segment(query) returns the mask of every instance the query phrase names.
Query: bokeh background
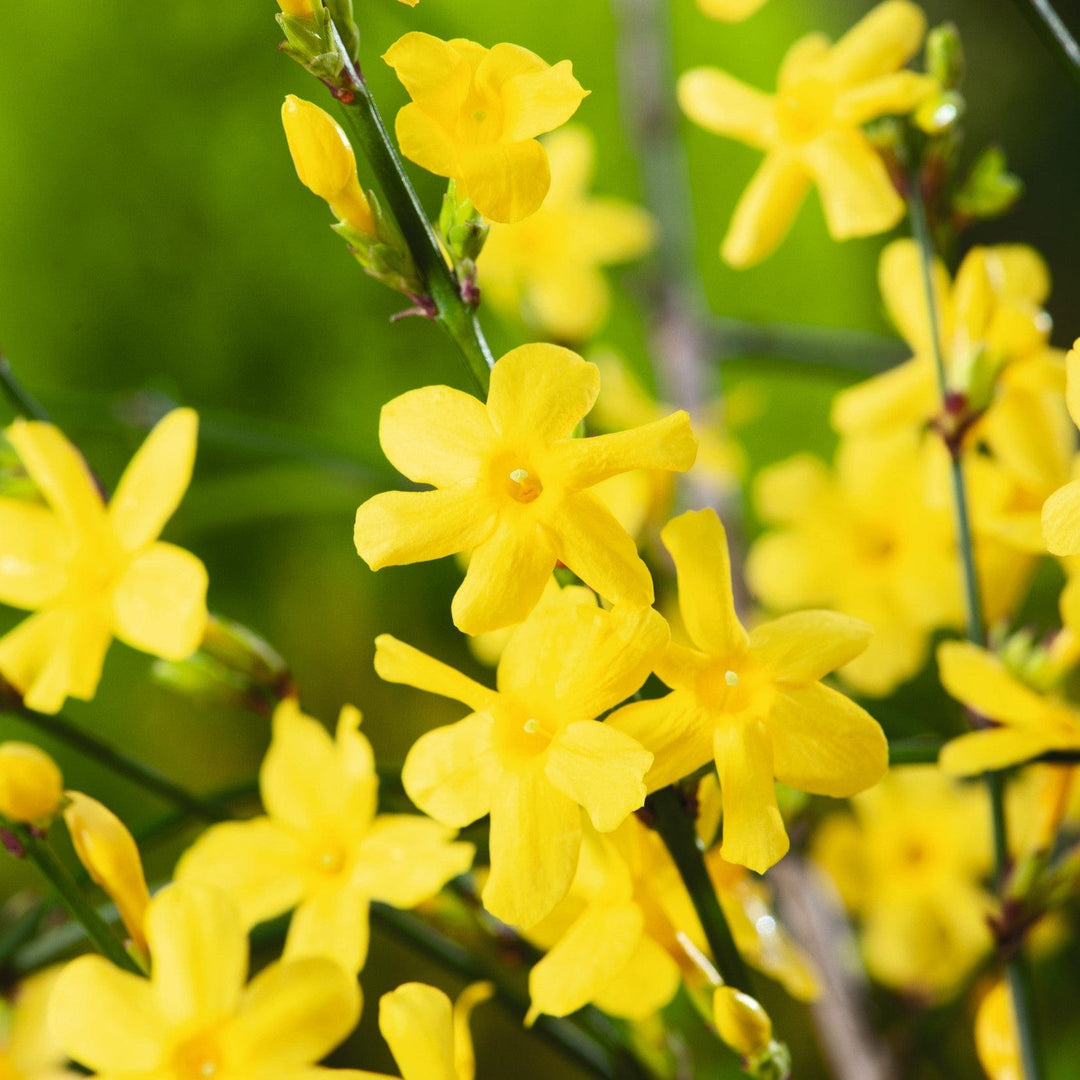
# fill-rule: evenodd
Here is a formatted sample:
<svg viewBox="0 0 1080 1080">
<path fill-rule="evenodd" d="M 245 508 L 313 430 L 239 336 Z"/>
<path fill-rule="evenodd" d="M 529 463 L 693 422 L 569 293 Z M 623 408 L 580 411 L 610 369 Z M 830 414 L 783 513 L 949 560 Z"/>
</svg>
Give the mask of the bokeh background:
<svg viewBox="0 0 1080 1080">
<path fill-rule="evenodd" d="M 375 679 L 372 638 L 387 630 L 466 668 L 475 663 L 449 624 L 449 602 L 459 576 L 453 561 L 370 573 L 354 552 L 350 523 L 357 503 L 394 482 L 377 447 L 377 410 L 390 396 L 431 381 L 466 386 L 460 362 L 436 327 L 416 319 L 390 324 L 399 299 L 365 277 L 330 230 L 326 206 L 298 185 L 277 117 L 283 96 L 292 91 L 325 104 L 323 90 L 279 52 L 272 0 L 240 3 L 79 4 L 42 0 L 31 7 L 3 0 L 0 4 L 0 344 L 23 379 L 111 484 L 139 442 L 147 422 L 172 402 L 191 404 L 203 415 L 200 454 L 193 488 L 165 536 L 196 551 L 209 565 L 211 608 L 254 627 L 288 657 L 308 711 L 331 721 L 342 702 L 357 702 L 381 762 L 394 765 L 421 731 L 458 717 L 457 707 Z M 932 22 L 950 18 L 961 28 L 968 58 L 966 155 L 997 141 L 1027 185 L 1027 195 L 1009 218 L 974 229 L 965 242 L 1025 241 L 1045 253 L 1056 281 L 1051 303 L 1059 346 L 1080 335 L 1080 260 L 1077 256 L 1080 95 L 1025 22 L 1013 0 L 934 0 L 925 5 Z M 698 237 L 696 263 L 711 310 L 724 316 L 890 333 L 874 283 L 876 258 L 885 238 L 833 245 L 813 197 L 780 252 L 758 268 L 736 274 L 716 257 L 729 215 L 757 160 L 753 151 L 684 126 Z M 640 173 L 620 113 L 614 16 L 608 0 L 572 3 L 424 0 L 414 10 L 387 0 L 359 0 L 365 69 L 388 116 L 405 98 L 378 55 L 407 29 L 526 45 L 550 61 L 568 57 L 590 95 L 577 117 L 595 133 L 599 151 L 596 191 L 640 199 Z M 114 645 L 96 701 L 69 705 L 69 716 L 186 783 L 210 790 L 251 778 L 269 739 L 265 721 L 221 708 L 197 708 L 149 682 L 150 659 Z M 812 28 L 838 35 L 871 6 L 862 0 L 772 0 L 745 25 L 708 22 L 690 0 L 670 0 L 675 70 L 710 62 L 768 89 L 787 44 Z M 740 433 L 754 468 L 806 448 L 829 451 L 828 399 L 850 374 L 747 357 L 727 364 L 725 383 L 749 388 L 764 408 Z M 1074 1077 L 1080 1038 L 1077 952 L 1069 950 L 1038 974 L 1056 1078 Z M 509 1046 L 520 1078 L 572 1075 L 569 1067 L 491 1007 L 477 1013 L 481 1077 L 499 1075 Z M 457 983 L 398 944 L 377 940 L 363 981 L 370 1006 L 360 1035 L 368 1068 L 391 1067 L 373 1026 L 378 992 L 418 976 L 453 990 Z M 970 1015 L 962 1005 L 932 1015 L 913 1077 L 970 1075 Z M 103 797 L 135 827 L 164 810 L 129 785 L 55 747 L 72 785 Z M 606 333 L 640 372 L 650 370 L 634 271 L 621 272 L 617 310 Z M 793 1042 L 800 1079 L 824 1076 L 804 1012 L 778 1006 L 783 1033 Z M 12 859 L 0 863 L 1 895 L 11 896 L 30 879 Z M 525 329 L 485 318 L 498 349 L 526 340 Z M 887 716 L 900 726 L 927 701 L 915 688 Z M 908 1016 L 904 1002 L 882 998 L 878 1019 L 894 1029 Z M 438 209 L 438 183 L 413 173 L 429 209 Z M 175 847 L 149 855 L 158 880 L 169 872 Z M 1080 3 L 1060 3 L 1061 15 L 1080 31 Z M 16 721 L 4 718 L 3 735 L 27 735 Z"/>
</svg>

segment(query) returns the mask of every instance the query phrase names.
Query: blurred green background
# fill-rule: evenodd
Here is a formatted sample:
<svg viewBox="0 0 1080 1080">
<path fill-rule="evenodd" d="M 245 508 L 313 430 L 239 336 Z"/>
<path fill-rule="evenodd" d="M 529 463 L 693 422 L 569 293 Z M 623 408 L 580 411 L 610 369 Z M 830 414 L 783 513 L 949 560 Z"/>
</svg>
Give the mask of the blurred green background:
<svg viewBox="0 0 1080 1080">
<path fill-rule="evenodd" d="M 357 503 L 392 480 L 376 444 L 377 410 L 390 396 L 431 381 L 466 386 L 460 361 L 436 327 L 416 319 L 389 324 L 399 299 L 366 278 L 330 230 L 326 206 L 299 186 L 286 149 L 277 110 L 289 91 L 326 104 L 324 91 L 279 52 L 273 3 L 74 4 L 45 0 L 29 7 L 3 0 L 0 13 L 0 344 L 20 375 L 83 449 L 109 484 L 143 437 L 139 426 L 170 402 L 194 405 L 204 418 L 194 487 L 165 536 L 196 551 L 209 565 L 211 607 L 263 633 L 290 660 L 307 710 L 330 722 L 343 702 L 356 702 L 381 762 L 397 764 L 419 732 L 458 717 L 458 707 L 376 680 L 372 670 L 373 637 L 387 630 L 458 665 L 473 664 L 449 622 L 449 602 L 459 576 L 453 561 L 370 573 L 354 552 L 350 523 Z M 1009 0 L 944 0 L 925 4 L 932 22 L 951 18 L 961 27 L 968 58 L 968 157 L 988 142 L 1001 142 L 1028 195 L 1009 218 L 974 230 L 967 242 L 1025 241 L 1043 250 L 1053 270 L 1057 345 L 1080 335 L 1079 95 Z M 711 309 L 725 316 L 888 332 L 874 278 L 882 238 L 833 245 L 812 197 L 780 252 L 758 268 L 736 274 L 716 254 L 734 203 L 756 164 L 756 152 L 684 125 L 696 215 L 697 261 Z M 524 44 L 552 62 L 568 57 L 590 95 L 577 115 L 599 142 L 596 190 L 638 199 L 639 172 L 621 120 L 615 56 L 616 28 L 609 0 L 572 3 L 423 0 L 415 10 L 389 0 L 359 0 L 366 72 L 388 117 L 405 97 L 378 55 L 405 30 Z M 185 782 L 208 790 L 252 777 L 268 739 L 266 722 L 222 709 L 196 709 L 148 682 L 149 659 L 115 645 L 96 701 L 69 705 L 68 715 Z M 671 0 L 676 70 L 710 62 L 768 89 L 787 44 L 812 28 L 839 35 L 871 6 L 860 0 L 773 0 L 745 25 L 727 26 L 705 20 L 691 0 Z M 806 448 L 828 450 L 827 405 L 842 376 L 749 358 L 732 364 L 724 379 L 752 386 L 767 407 L 743 433 L 754 467 Z M 1071 1077 L 1079 1041 L 1075 955 L 1043 971 L 1040 982 L 1058 1077 Z M 135 826 L 162 811 L 129 785 L 61 750 L 69 784 L 103 797 Z M 416 976 L 456 985 L 397 947 L 377 941 L 364 983 L 369 1002 L 390 985 Z M 607 334 L 641 371 L 648 368 L 640 311 L 627 288 Z M 933 1037 L 918 1077 L 955 1076 L 970 1047 L 967 1021 L 949 1039 Z M 478 1013 L 481 1078 L 500 1074 L 498 1040 L 522 1038 L 491 1008 Z M 803 1014 L 794 1008 L 781 1022 L 795 1045 L 800 1078 L 822 1076 Z M 521 1079 L 569 1073 L 532 1042 L 514 1061 Z M 362 1036 L 370 1068 L 389 1067 L 369 1006 Z M 523 341 L 523 329 L 486 320 L 498 350 Z M 29 878 L 10 859 L 1 866 L 8 894 Z M 429 209 L 438 208 L 438 182 L 414 176 Z M 1060 5 L 1061 14 L 1080 30 L 1080 4 Z M 150 859 L 159 876 L 168 872 L 174 851 Z M 882 1002 L 884 1021 L 898 1023 L 898 1003 Z M 943 1029 L 964 1008 L 935 1018 Z M 4 736 L 26 732 L 5 719 Z"/>
</svg>

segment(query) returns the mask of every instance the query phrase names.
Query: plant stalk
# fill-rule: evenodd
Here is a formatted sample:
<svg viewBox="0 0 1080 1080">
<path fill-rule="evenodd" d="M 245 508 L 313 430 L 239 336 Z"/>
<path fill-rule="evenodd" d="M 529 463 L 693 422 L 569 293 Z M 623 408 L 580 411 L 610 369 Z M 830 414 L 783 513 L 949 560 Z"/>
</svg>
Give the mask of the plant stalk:
<svg viewBox="0 0 1080 1080">
<path fill-rule="evenodd" d="M 48 421 L 48 414 L 32 395 L 24 388 L 16 377 L 8 359 L 0 351 L 0 386 L 12 407 L 18 415 L 29 420 Z"/>
<path fill-rule="evenodd" d="M 1016 0 L 1022 13 L 1049 50 L 1064 67 L 1075 84 L 1080 88 L 1080 45 L 1048 0 Z"/>
</svg>

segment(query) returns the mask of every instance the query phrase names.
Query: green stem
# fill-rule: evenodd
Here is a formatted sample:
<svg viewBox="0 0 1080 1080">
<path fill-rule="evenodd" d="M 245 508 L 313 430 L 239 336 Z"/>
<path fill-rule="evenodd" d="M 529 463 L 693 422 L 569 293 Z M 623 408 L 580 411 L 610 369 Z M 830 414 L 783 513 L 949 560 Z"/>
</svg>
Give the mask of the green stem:
<svg viewBox="0 0 1080 1080">
<path fill-rule="evenodd" d="M 127 756 L 111 745 L 79 729 L 61 715 L 53 716 L 39 713 L 20 704 L 2 703 L 0 710 L 16 716 L 71 746 L 87 756 L 201 820 L 212 822 L 224 821 L 232 817 L 228 810 L 214 802 L 199 797 L 147 766 Z"/>
<path fill-rule="evenodd" d="M 957 541 L 961 562 L 967 638 L 976 645 L 985 646 L 984 629 L 967 495 L 962 466 L 962 439 L 947 440 L 957 527 Z M 934 359 L 943 411 L 949 390 L 943 351 L 933 272 L 935 252 L 918 173 L 911 177 L 908 201 L 912 235 L 920 250 L 923 285 L 929 319 Z M 1040 1080 L 1042 1075 L 1035 1038 L 1032 999 L 1025 961 L 1018 950 L 1008 959 L 1007 968 L 1010 987 L 1015 984 L 1022 992 L 1011 995 L 1025 1080 Z M 1004 782 L 1000 773 L 987 773 L 986 780 L 990 802 L 998 882 L 1002 884 L 1008 869 L 1009 854 L 1004 799 Z"/>
<path fill-rule="evenodd" d="M 738 950 L 726 918 L 721 908 L 704 860 L 702 847 L 696 834 L 694 818 L 687 811 L 682 795 L 676 786 L 669 786 L 649 796 L 646 805 L 654 815 L 653 826 L 664 842 L 676 866 L 691 899 L 719 972 L 727 984 L 749 994 L 753 993 L 748 970 Z"/>
<path fill-rule="evenodd" d="M 895 338 L 857 330 L 774 323 L 759 324 L 732 318 L 714 317 L 709 325 L 713 332 L 712 355 L 714 361 L 723 362 L 746 358 L 820 368 L 829 371 L 867 375 L 885 370 L 898 364 L 911 355 L 904 343 Z"/>
<path fill-rule="evenodd" d="M 1022 12 L 1044 43 L 1065 68 L 1074 82 L 1080 87 L 1080 46 L 1048 0 L 1015 0 Z"/>
<path fill-rule="evenodd" d="M 357 146 L 374 173 L 411 253 L 436 311 L 436 320 L 441 323 L 457 346 L 468 370 L 482 393 L 486 394 L 493 358 L 474 311 L 462 298 L 459 283 L 447 264 L 438 240 L 407 174 L 371 93 L 357 70 L 350 62 L 342 71 L 336 96 Z"/>
<path fill-rule="evenodd" d="M 0 387 L 17 414 L 28 420 L 48 421 L 49 417 L 45 410 L 28 391 L 24 388 L 16 377 L 10 363 L 4 355 L 0 352 Z"/>
<path fill-rule="evenodd" d="M 138 975 L 146 974 L 139 965 L 123 946 L 94 908 L 85 898 L 76 882 L 55 855 L 47 843 L 38 839 L 27 827 L 14 826 L 12 830 L 24 848 L 27 858 L 32 861 L 45 879 L 49 882 L 73 917 L 82 925 L 88 937 L 105 957 L 121 969 Z"/>
</svg>

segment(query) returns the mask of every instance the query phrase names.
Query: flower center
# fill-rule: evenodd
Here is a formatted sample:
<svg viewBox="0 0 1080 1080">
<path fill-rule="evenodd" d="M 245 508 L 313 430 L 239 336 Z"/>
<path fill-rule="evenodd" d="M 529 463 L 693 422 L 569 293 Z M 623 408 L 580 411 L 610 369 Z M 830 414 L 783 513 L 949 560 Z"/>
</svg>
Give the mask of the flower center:
<svg viewBox="0 0 1080 1080">
<path fill-rule="evenodd" d="M 777 97 L 776 112 L 781 138 L 787 143 L 806 143 L 819 136 L 831 124 L 836 97 L 836 89 L 824 79 L 807 79 L 787 89 Z"/>
<path fill-rule="evenodd" d="M 347 859 L 346 852 L 342 845 L 331 842 L 326 842 L 318 849 L 315 858 L 315 864 L 319 872 L 328 876 L 333 876 L 341 873 L 345 866 Z"/>
<path fill-rule="evenodd" d="M 527 504 L 536 500 L 543 493 L 543 486 L 539 478 L 521 466 L 511 470 L 508 475 L 509 481 L 508 490 L 512 498 L 519 503 Z"/>
<path fill-rule="evenodd" d="M 505 764 L 511 767 L 528 762 L 544 752 L 550 744 L 555 731 L 549 721 L 532 714 L 524 705 L 514 705 L 504 711 L 500 710 L 496 718 L 495 738 L 497 751 Z"/>
<path fill-rule="evenodd" d="M 223 1075 L 223 1058 L 220 1047 L 211 1033 L 202 1032 L 183 1042 L 175 1049 L 173 1056 L 173 1074 L 177 1080 L 212 1080 Z"/>
<path fill-rule="evenodd" d="M 729 662 L 721 662 L 703 672 L 697 684 L 697 692 L 710 708 L 728 714 L 740 712 L 750 707 L 764 693 L 769 691 L 771 684 L 766 672 L 750 661 L 740 663 L 737 669 Z"/>
</svg>

